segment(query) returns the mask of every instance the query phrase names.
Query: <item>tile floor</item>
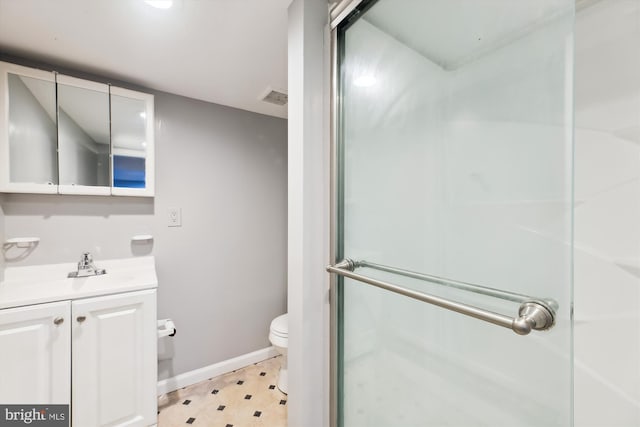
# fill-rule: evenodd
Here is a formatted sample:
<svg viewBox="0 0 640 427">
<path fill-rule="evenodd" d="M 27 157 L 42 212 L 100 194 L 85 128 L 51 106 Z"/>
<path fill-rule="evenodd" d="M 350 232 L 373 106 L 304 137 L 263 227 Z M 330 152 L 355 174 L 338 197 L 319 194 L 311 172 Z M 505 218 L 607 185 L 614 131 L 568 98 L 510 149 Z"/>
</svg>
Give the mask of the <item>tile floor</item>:
<svg viewBox="0 0 640 427">
<path fill-rule="evenodd" d="M 218 377 L 210 379 L 158 397 L 158 427 L 200 426 L 205 427 L 287 427 L 287 396 L 278 390 L 276 386 L 281 355 Z"/>
</svg>

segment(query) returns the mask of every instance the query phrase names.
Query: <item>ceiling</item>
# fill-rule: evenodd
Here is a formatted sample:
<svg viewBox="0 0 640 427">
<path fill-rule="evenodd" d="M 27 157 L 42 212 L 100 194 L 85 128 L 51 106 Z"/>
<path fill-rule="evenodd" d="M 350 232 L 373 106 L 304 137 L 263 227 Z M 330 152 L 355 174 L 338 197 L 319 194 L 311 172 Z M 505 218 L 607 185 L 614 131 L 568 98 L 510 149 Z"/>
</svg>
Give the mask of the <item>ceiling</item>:
<svg viewBox="0 0 640 427">
<path fill-rule="evenodd" d="M 287 107 L 270 104 L 260 100 L 269 88 L 286 91 L 287 87 L 287 8 L 292 0 L 173 0 L 173 7 L 166 9 L 153 8 L 143 0 L 18 0 L 0 0 L 0 52 L 48 63 L 142 86 L 241 109 L 283 118 L 287 118 Z"/>
</svg>

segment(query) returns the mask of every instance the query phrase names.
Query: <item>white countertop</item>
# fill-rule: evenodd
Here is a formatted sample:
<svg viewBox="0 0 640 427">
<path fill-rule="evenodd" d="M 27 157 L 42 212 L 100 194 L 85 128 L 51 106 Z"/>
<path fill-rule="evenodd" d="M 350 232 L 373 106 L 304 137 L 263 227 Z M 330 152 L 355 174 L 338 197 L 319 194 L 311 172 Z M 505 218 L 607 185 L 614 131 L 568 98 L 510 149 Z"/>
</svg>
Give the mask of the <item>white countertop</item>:
<svg viewBox="0 0 640 427">
<path fill-rule="evenodd" d="M 153 256 L 106 260 L 94 260 L 95 267 L 106 269 L 107 274 L 80 278 L 67 278 L 67 273 L 77 270 L 77 263 L 52 264 L 22 267 L 9 267 L 5 269 L 4 281 L 0 283 L 0 309 L 57 301 L 75 299 L 140 290 L 157 288 L 158 284 L 155 268 L 155 260 Z"/>
</svg>

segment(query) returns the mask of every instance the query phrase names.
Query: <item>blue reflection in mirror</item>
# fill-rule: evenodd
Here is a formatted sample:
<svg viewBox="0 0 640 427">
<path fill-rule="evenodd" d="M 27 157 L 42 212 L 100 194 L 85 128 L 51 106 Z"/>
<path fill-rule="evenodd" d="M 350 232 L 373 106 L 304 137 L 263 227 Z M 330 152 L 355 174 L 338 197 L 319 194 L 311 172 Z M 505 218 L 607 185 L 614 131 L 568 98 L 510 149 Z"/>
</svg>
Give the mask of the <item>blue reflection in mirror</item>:
<svg viewBox="0 0 640 427">
<path fill-rule="evenodd" d="M 145 188 L 145 158 L 139 157 L 134 157 L 118 155 L 113 155 L 114 169 L 114 187 L 137 188 Z"/>
</svg>

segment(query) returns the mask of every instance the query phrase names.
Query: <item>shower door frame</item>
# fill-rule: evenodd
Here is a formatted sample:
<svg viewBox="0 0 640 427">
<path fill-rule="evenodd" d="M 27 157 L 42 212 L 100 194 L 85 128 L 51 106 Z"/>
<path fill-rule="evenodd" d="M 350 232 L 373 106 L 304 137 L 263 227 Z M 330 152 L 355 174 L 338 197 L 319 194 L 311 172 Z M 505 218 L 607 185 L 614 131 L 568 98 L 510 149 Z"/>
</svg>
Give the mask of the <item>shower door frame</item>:
<svg viewBox="0 0 640 427">
<path fill-rule="evenodd" d="M 342 250 L 339 246 L 339 238 L 342 234 L 341 207 L 340 199 L 342 195 L 342 189 L 339 185 L 342 177 L 343 169 L 340 163 L 339 149 L 341 129 L 339 120 L 341 109 L 339 62 L 341 53 L 338 40 L 338 27 L 340 23 L 360 13 L 357 9 L 362 3 L 372 5 L 378 0 L 339 0 L 330 12 L 329 20 L 330 42 L 330 167 L 330 196 L 329 201 L 330 215 L 329 228 L 330 234 L 329 257 L 330 263 L 334 264 L 340 260 Z M 341 375 L 339 363 L 340 349 L 339 312 L 343 303 L 342 286 L 337 286 L 344 281 L 343 277 L 336 274 L 330 274 L 329 282 L 330 320 L 330 388 L 329 407 L 330 427 L 338 427 L 340 416 L 340 381 Z"/>
</svg>

